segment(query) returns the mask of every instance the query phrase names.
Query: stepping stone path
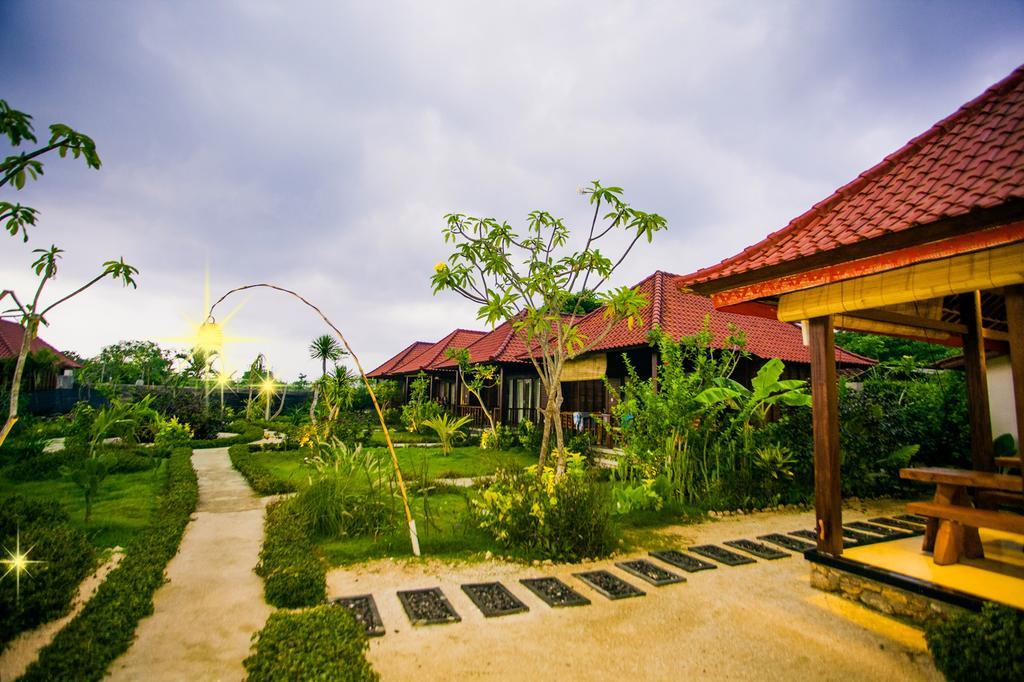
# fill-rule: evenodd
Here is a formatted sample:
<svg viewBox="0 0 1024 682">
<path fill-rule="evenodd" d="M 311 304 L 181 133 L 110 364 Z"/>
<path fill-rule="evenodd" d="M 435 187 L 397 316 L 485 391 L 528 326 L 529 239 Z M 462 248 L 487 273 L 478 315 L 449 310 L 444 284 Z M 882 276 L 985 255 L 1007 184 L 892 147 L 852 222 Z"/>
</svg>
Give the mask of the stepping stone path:
<svg viewBox="0 0 1024 682">
<path fill-rule="evenodd" d="M 425 589 L 398 591 L 397 596 L 413 626 L 461 622 L 460 617 L 439 586 Z M 691 573 L 718 568 L 718 564 L 737 566 L 757 563 L 755 559 L 713 544 L 690 546 L 690 551 L 717 562 L 708 561 L 678 550 L 654 550 L 649 555 L 663 562 Z M 921 532 L 912 515 L 877 517 L 868 522 L 856 521 L 844 526 L 844 541 L 858 544 L 880 542 L 908 537 Z M 462 584 L 461 589 L 486 618 L 528 612 L 529 607 L 500 582 Z M 590 600 L 557 577 L 520 578 L 520 583 L 551 608 L 591 605 Z M 645 592 L 607 569 L 576 572 L 573 576 L 610 600 L 644 596 Z M 624 572 L 659 587 L 687 582 L 686 578 L 647 559 L 639 558 L 618 562 L 614 565 Z M 372 594 L 334 599 L 335 603 L 350 609 L 372 637 L 385 632 Z M 785 534 L 775 533 L 758 536 L 758 539 L 794 552 L 803 552 L 814 547 L 815 531 L 802 529 Z M 772 560 L 789 557 L 789 553 L 750 539 L 738 539 L 722 542 L 727 546 L 763 559 Z"/>
</svg>

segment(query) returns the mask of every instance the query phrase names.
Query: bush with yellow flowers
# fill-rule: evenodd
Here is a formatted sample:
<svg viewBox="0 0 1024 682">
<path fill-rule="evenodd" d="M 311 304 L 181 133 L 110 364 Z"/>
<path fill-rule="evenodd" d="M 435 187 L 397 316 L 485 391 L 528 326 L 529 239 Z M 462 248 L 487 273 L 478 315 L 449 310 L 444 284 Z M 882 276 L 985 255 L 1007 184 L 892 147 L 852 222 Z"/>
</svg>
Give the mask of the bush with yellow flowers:
<svg viewBox="0 0 1024 682">
<path fill-rule="evenodd" d="M 536 465 L 522 469 L 503 469 L 498 471 L 493 482 L 473 504 L 479 525 L 505 547 L 524 556 L 570 562 L 609 554 L 614 549 L 616 532 L 612 519 L 610 498 L 606 489 L 598 484 L 586 467 L 584 457 L 578 453 L 567 453 L 566 470 L 560 475 L 551 467 L 540 468 Z"/>
</svg>

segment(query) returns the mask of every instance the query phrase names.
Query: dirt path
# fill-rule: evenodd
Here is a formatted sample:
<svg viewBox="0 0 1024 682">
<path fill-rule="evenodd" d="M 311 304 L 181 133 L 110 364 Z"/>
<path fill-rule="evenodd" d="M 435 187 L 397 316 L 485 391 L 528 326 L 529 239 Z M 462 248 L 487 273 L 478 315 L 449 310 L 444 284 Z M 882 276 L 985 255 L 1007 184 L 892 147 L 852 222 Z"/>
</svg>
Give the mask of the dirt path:
<svg viewBox="0 0 1024 682">
<path fill-rule="evenodd" d="M 200 493 L 197 511 L 186 529 L 179 552 L 167 566 L 168 582 L 157 591 L 154 600 L 154 614 L 139 623 L 134 644 L 112 667 L 108 678 L 116 680 L 239 680 L 245 676 L 242 661 L 248 653 L 251 635 L 262 627 L 272 609 L 263 601 L 261 580 L 253 573 L 262 541 L 265 502 L 255 495 L 241 476 L 231 467 L 226 447 L 195 451 L 192 460 L 197 473 Z"/>
<path fill-rule="evenodd" d="M 797 555 L 785 559 L 687 574 L 688 583 L 658 588 L 623 573 L 610 560 L 584 566 L 524 566 L 497 562 L 457 565 L 427 562 L 380 561 L 328 573 L 329 597 L 373 593 L 387 632 L 371 642 L 369 658 L 384 680 L 448 680 L 452 679 L 573 680 L 757 679 L 762 680 L 939 680 L 920 631 L 847 601 L 810 588 L 808 563 Z M 702 525 L 670 528 L 673 545 L 712 543 L 814 526 L 812 512 L 779 512 L 730 517 Z M 440 586 L 462 618 L 462 623 L 413 628 L 401 608 L 395 590 Z M 499 580 L 531 608 L 525 613 L 486 620 L 459 587 L 463 583 Z M 592 606 L 552 610 L 517 582 L 520 577 L 556 575 L 592 600 Z M 647 596 L 611 602 L 583 584 L 572 572 L 604 567 L 642 588 Z M 881 505 L 860 513 L 847 510 L 846 519 L 903 511 L 901 505 Z"/>
</svg>

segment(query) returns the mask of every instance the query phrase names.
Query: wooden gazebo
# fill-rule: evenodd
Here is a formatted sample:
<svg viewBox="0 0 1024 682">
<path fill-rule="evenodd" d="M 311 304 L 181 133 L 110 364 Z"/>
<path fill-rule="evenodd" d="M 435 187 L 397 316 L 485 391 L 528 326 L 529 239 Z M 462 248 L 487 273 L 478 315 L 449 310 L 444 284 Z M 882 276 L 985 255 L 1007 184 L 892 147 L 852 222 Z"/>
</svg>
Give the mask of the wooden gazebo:
<svg viewBox="0 0 1024 682">
<path fill-rule="evenodd" d="M 964 347 L 974 470 L 993 471 L 992 438 L 986 380 L 985 346 L 997 346 L 1010 354 L 1018 436 L 1024 436 L 1024 66 L 1019 69 L 775 233 L 721 263 L 683 278 L 684 286 L 711 297 L 717 308 L 802 323 L 811 354 L 814 425 L 815 497 L 818 551 L 838 556 L 843 548 L 837 389 L 833 329 L 839 328 L 900 336 Z"/>
</svg>

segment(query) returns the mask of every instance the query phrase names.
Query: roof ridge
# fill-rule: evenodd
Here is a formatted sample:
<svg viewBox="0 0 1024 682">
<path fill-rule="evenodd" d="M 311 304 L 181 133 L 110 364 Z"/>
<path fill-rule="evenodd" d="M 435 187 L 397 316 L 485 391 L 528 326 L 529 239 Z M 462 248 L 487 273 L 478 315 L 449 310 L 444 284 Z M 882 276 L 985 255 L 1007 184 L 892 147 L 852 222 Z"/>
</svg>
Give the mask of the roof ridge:
<svg viewBox="0 0 1024 682">
<path fill-rule="evenodd" d="M 981 93 L 886 156 L 879 162 L 867 169 L 779 229 L 771 233 L 760 241 L 745 248 L 738 253 L 715 264 L 698 270 L 685 277 L 689 283 L 700 279 L 702 274 L 724 268 L 770 246 L 818 217 L 819 213 L 830 208 L 840 200 L 857 193 L 870 181 L 892 169 L 896 163 L 920 150 L 924 143 L 949 130 L 952 124 L 978 110 L 992 98 L 1008 92 L 1024 79 L 1024 65 L 1020 65 L 1004 78 L 987 88 Z"/>
</svg>

